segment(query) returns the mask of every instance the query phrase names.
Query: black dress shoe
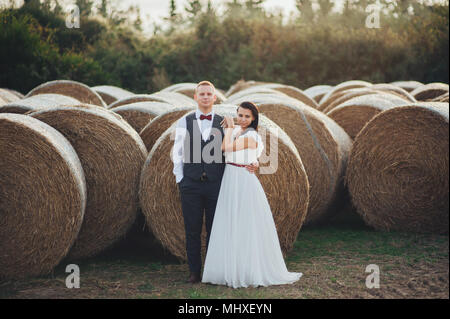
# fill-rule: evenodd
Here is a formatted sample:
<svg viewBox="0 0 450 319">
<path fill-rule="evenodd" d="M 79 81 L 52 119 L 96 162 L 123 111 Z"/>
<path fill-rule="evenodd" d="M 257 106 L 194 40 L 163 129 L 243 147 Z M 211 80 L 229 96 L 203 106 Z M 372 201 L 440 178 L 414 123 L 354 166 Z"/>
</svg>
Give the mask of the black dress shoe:
<svg viewBox="0 0 450 319">
<path fill-rule="evenodd" d="M 199 283 L 201 281 L 200 274 L 198 273 L 190 273 L 190 276 L 187 282 L 192 284 Z"/>
</svg>

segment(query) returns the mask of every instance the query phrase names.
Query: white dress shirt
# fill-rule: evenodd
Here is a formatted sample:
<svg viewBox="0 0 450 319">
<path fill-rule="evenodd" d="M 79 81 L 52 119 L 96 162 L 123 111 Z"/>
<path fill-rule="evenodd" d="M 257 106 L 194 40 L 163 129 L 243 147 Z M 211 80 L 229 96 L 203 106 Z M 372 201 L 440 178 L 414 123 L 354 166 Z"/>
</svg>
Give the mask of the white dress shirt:
<svg viewBox="0 0 450 319">
<path fill-rule="evenodd" d="M 176 183 L 179 183 L 183 178 L 183 171 L 184 149 L 184 139 L 186 135 L 186 115 L 177 121 L 176 131 L 174 145 L 172 153 L 172 158 L 174 165 L 173 172 L 176 178 Z M 195 113 L 196 117 L 197 124 L 201 132 L 203 141 L 205 141 L 209 138 L 211 131 L 214 118 L 214 111 L 207 114 L 203 114 L 198 108 Z M 200 120 L 200 116 L 201 114 L 206 115 L 211 115 L 211 121 L 207 120 Z"/>
</svg>

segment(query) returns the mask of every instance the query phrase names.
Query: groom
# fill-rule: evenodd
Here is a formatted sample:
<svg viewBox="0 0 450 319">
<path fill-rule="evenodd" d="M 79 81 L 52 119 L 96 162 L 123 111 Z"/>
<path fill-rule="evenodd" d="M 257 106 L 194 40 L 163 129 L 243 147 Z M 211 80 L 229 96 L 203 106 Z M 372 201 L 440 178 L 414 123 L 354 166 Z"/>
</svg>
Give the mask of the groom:
<svg viewBox="0 0 450 319">
<path fill-rule="evenodd" d="M 201 81 L 196 87 L 194 98 L 198 105 L 196 112 L 187 115 L 178 120 L 172 157 L 174 162 L 173 172 L 176 178 L 180 193 L 185 228 L 187 257 L 190 271 L 189 283 L 196 283 L 201 281 L 201 236 L 204 214 L 206 225 L 206 248 L 208 246 L 211 229 L 225 165 L 225 160 L 221 148 L 224 132 L 222 125 L 224 118 L 213 111 L 213 105 L 217 98 L 214 85 L 208 81 Z M 258 165 L 251 165 L 246 168 L 253 174 L 256 170 Z"/>
</svg>

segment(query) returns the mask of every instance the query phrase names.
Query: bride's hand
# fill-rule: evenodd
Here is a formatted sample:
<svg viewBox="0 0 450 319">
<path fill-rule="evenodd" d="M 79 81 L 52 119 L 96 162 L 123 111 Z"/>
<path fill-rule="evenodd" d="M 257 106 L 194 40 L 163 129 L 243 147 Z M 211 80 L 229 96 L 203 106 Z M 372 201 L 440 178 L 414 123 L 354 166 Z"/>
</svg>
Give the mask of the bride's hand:
<svg viewBox="0 0 450 319">
<path fill-rule="evenodd" d="M 225 116 L 227 117 L 225 117 L 226 128 L 234 128 L 234 121 L 232 117 Z"/>
</svg>

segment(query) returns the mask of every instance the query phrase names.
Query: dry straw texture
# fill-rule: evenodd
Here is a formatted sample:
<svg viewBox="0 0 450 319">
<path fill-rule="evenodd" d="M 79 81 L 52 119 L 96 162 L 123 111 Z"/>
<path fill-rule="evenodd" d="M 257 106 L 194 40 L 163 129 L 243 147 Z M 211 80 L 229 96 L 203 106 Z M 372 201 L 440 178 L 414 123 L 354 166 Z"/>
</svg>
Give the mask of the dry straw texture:
<svg viewBox="0 0 450 319">
<path fill-rule="evenodd" d="M 298 153 L 287 135 L 277 126 L 261 114 L 260 121 L 260 133 L 265 141 L 265 153 L 260 160 L 260 171 L 271 163 L 278 162 L 278 169 L 272 174 L 260 174 L 259 178 L 267 196 L 274 218 L 282 249 L 285 253 L 291 249 L 306 215 L 308 203 L 308 180 Z M 168 165 L 171 161 L 171 150 L 173 146 L 173 136 L 176 124 L 174 123 L 158 140 L 152 149 L 143 168 L 140 187 L 140 203 L 148 224 L 155 236 L 171 253 L 181 259 L 186 260 L 184 224 L 178 190 L 172 171 L 174 165 Z M 215 114 L 236 116 L 236 106 L 214 106 Z M 276 147 L 279 152 L 273 152 Z"/>
<path fill-rule="evenodd" d="M 138 206 L 138 186 L 141 169 L 147 153 L 144 145 L 138 134 L 119 116 L 103 108 L 87 105 L 83 106 L 47 109 L 30 114 L 32 116 L 50 125 L 59 131 L 70 141 L 77 153 L 84 169 L 88 191 L 87 204 L 84 221 L 78 237 L 69 254 L 69 259 L 76 259 L 95 255 L 120 239 L 134 222 Z"/>
<path fill-rule="evenodd" d="M 235 94 L 240 91 L 247 89 L 251 87 L 256 86 L 263 84 L 270 84 L 267 82 L 262 82 L 256 81 L 250 80 L 252 81 L 239 80 L 229 88 L 229 89 L 225 94 L 226 97 L 230 97 L 230 96 Z"/>
<path fill-rule="evenodd" d="M 22 99 L 20 98 L 24 98 L 16 94 L 12 91 L 8 89 L 0 88 L 0 98 L 7 103 L 13 102 Z"/>
<path fill-rule="evenodd" d="M 91 87 L 91 90 L 92 89 L 100 95 L 104 102 L 108 105 L 118 100 L 134 95 L 135 94 L 131 92 L 123 89 L 119 87 L 106 85 L 103 85 L 99 86 Z"/>
<path fill-rule="evenodd" d="M 449 85 L 444 83 L 431 83 L 419 87 L 415 89 L 411 92 L 411 95 L 413 95 L 417 101 L 426 101 L 431 100 L 435 98 L 448 92 L 449 92 Z"/>
<path fill-rule="evenodd" d="M 312 99 L 317 103 L 319 103 L 322 97 L 331 90 L 332 90 L 333 87 L 329 85 L 318 85 L 311 87 L 303 91 L 306 95 Z"/>
<path fill-rule="evenodd" d="M 281 92 L 285 94 L 302 102 L 307 105 L 316 109 L 319 107 L 318 103 L 313 99 L 312 99 L 306 95 L 303 91 L 293 86 L 284 85 L 280 84 L 273 83 L 269 84 L 265 84 L 260 86 L 263 88 L 267 88 L 276 90 Z"/>
<path fill-rule="evenodd" d="M 28 116 L 17 114 L 0 114 L 0 277 L 17 278 L 48 274 L 66 255 L 78 235 L 83 219 L 86 203 L 86 183 L 81 163 L 71 144 L 56 130 L 44 123 Z"/>
<path fill-rule="evenodd" d="M 117 101 L 107 106 L 110 109 L 120 106 L 140 102 L 158 102 L 171 104 L 177 107 L 182 106 L 191 106 L 193 107 L 197 105 L 194 100 L 182 94 L 174 92 L 157 92 L 149 95 L 147 94 L 140 94 L 131 96 Z"/>
<path fill-rule="evenodd" d="M 389 84 L 391 84 L 399 87 L 402 88 L 408 92 L 412 92 L 415 89 L 425 84 L 422 83 L 417 81 L 396 81 Z"/>
<path fill-rule="evenodd" d="M 394 95 L 383 93 L 385 94 L 374 94 L 361 96 L 353 98 L 337 106 L 328 113 L 326 114 L 343 128 L 352 139 L 354 139 L 364 126 L 367 123 L 376 115 L 385 110 L 398 106 L 410 104 L 405 100 Z"/>
<path fill-rule="evenodd" d="M 367 224 L 384 231 L 398 231 L 448 233 L 449 221 L 449 112 L 447 103 L 422 103 L 398 107 L 382 112 L 371 120 L 355 138 L 347 170 L 347 182 L 353 203 Z"/>
<path fill-rule="evenodd" d="M 197 86 L 198 83 L 180 83 L 169 86 L 160 91 L 163 92 L 173 92 L 180 93 L 192 99 L 194 99 L 195 90 Z M 226 99 L 225 95 L 218 89 L 216 88 L 216 92 L 217 99 L 215 103 L 215 104 L 219 104 L 223 103 Z"/>
<path fill-rule="evenodd" d="M 99 106 L 106 107 L 106 103 L 102 99 L 99 94 L 86 85 L 82 83 L 74 81 L 66 80 L 57 80 L 53 81 L 50 81 L 42 84 L 30 91 L 25 97 L 30 97 L 36 95 L 46 93 L 51 93 L 64 95 L 75 98 L 82 103 L 92 104 Z"/>
<path fill-rule="evenodd" d="M 192 111 L 192 107 L 181 107 L 171 109 L 156 117 L 143 128 L 139 133 L 148 151 L 150 152 L 152 148 L 161 135 L 175 122 L 188 112 Z"/>
<path fill-rule="evenodd" d="M 378 92 L 369 88 L 353 88 L 355 89 L 344 90 L 337 93 L 332 97 L 327 102 L 322 105 L 321 111 L 325 114 L 329 112 L 337 106 L 349 100 L 359 96 L 374 94 L 377 94 Z"/>
<path fill-rule="evenodd" d="M 377 91 L 384 92 L 396 95 L 412 103 L 418 102 L 417 101 L 409 92 L 402 88 L 391 84 L 383 83 L 379 83 L 381 84 L 375 84 L 369 88 Z"/>
<path fill-rule="evenodd" d="M 3 90 L 13 94 L 19 98 L 19 99 L 23 99 L 25 96 L 21 93 L 15 90 L 10 89 L 6 88 L 0 88 L 0 90 Z"/>
<path fill-rule="evenodd" d="M 342 180 L 345 170 L 347 158 L 351 147 L 351 140 L 344 130 L 324 114 L 292 98 L 281 98 L 276 95 L 271 96 L 267 94 L 261 95 L 246 96 L 245 99 L 235 101 L 237 105 L 247 99 L 257 104 L 261 112 L 278 125 L 289 135 L 298 150 L 306 171 L 311 188 L 308 212 L 306 219 L 307 224 L 318 223 L 325 220 L 332 214 L 336 212 L 335 206 L 338 202 L 343 186 Z"/>
<path fill-rule="evenodd" d="M 320 99 L 318 110 L 323 110 L 329 103 L 329 99 L 333 97 L 336 93 L 347 90 L 357 88 L 367 88 L 373 85 L 369 82 L 357 80 L 352 80 L 350 81 L 343 82 L 334 87 L 322 97 L 321 101 Z"/>
<path fill-rule="evenodd" d="M 140 102 L 129 104 L 123 105 L 118 107 L 112 108 L 110 110 L 122 116 L 136 131 L 136 132 L 140 132 L 152 119 L 161 114 L 175 107 L 171 104 L 151 101 L 152 102 Z"/>
<path fill-rule="evenodd" d="M 227 104 L 235 104 L 234 101 L 240 100 L 246 97 L 247 96 L 257 94 L 266 94 L 277 95 L 281 97 L 289 97 L 288 95 L 279 91 L 269 88 L 264 88 L 260 85 L 256 85 L 258 86 L 253 86 L 246 89 L 241 90 L 232 95 L 229 96 L 226 101 Z"/>
<path fill-rule="evenodd" d="M 37 111 L 37 110 L 49 107 L 66 106 L 71 106 L 76 105 L 80 103 L 79 101 L 73 98 L 64 95 L 56 94 L 40 94 L 33 96 L 29 97 L 13 102 L 0 106 L 0 113 L 13 113 L 24 114 L 30 111 Z"/>
</svg>

